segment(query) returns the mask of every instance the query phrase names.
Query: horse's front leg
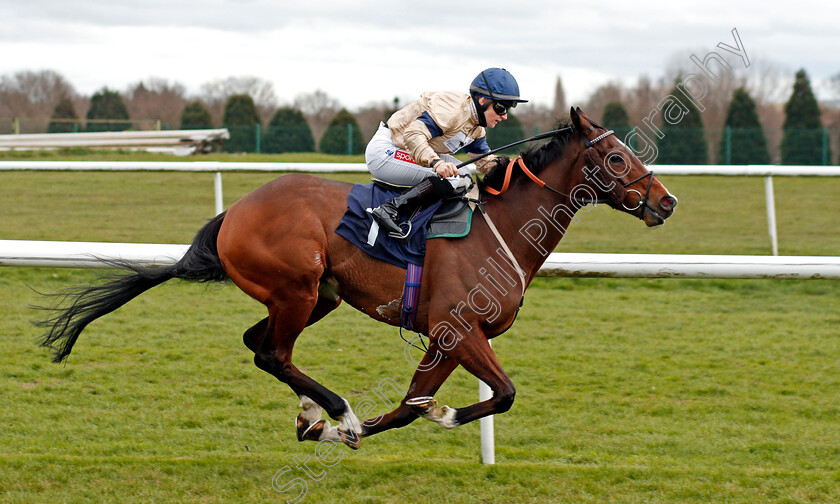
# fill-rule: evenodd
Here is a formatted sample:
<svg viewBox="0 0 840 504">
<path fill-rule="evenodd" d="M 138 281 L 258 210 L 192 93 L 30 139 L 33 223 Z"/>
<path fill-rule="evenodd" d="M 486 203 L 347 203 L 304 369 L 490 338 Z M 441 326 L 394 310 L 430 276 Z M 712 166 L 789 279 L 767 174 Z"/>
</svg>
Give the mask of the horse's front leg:
<svg viewBox="0 0 840 504">
<path fill-rule="evenodd" d="M 417 366 L 406 396 L 394 410 L 386 414 L 375 417 L 362 422 L 362 437 L 370 436 L 389 429 L 403 427 L 416 419 L 418 415 L 411 404 L 418 397 L 424 397 L 433 396 L 458 365 L 458 361 L 454 359 L 445 357 L 437 345 L 432 342 L 427 353 L 423 357 Z"/>
<path fill-rule="evenodd" d="M 485 335 L 479 330 L 474 330 L 460 338 L 447 353 L 449 357 L 488 385 L 493 390 L 493 395 L 490 399 L 461 408 L 455 409 L 448 406 L 439 407 L 431 394 L 427 397 L 419 397 L 421 394 L 415 394 L 409 405 L 414 413 L 447 428 L 453 428 L 483 417 L 508 411 L 514 402 L 515 390 L 513 383 L 503 370 Z"/>
</svg>

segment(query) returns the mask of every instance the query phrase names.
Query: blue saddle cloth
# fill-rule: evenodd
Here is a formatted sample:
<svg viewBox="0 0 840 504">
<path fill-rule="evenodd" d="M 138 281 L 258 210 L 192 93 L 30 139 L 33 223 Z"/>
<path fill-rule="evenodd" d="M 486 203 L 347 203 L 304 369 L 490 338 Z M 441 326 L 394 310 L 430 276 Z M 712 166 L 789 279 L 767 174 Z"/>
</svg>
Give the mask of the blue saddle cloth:
<svg viewBox="0 0 840 504">
<path fill-rule="evenodd" d="M 402 268 L 407 268 L 408 263 L 423 265 L 425 255 L 427 227 L 436 210 L 441 206 L 442 202 L 438 202 L 423 208 L 411 217 L 412 227 L 407 240 L 399 240 L 392 238 L 376 224 L 367 209 L 372 209 L 398 196 L 400 192 L 383 188 L 375 184 L 355 184 L 351 190 L 347 201 L 348 208 L 335 232 L 340 235 L 372 256 Z M 401 216 L 404 220 L 408 220 L 407 216 Z"/>
</svg>

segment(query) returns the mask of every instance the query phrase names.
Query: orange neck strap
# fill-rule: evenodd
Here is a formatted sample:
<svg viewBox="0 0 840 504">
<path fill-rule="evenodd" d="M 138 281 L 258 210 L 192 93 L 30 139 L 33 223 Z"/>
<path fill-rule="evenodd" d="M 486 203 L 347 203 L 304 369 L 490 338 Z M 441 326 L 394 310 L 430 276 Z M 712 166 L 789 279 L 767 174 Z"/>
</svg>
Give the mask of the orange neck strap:
<svg viewBox="0 0 840 504">
<path fill-rule="evenodd" d="M 497 190 L 486 186 L 485 191 L 492 195 L 499 195 L 507 191 L 509 187 L 513 169 L 515 165 L 518 165 L 523 172 L 540 187 L 543 187 L 547 184 L 534 174 L 526 167 L 522 158 L 518 157 L 512 160 L 511 160 L 507 167 L 503 184 L 501 189 Z"/>
</svg>

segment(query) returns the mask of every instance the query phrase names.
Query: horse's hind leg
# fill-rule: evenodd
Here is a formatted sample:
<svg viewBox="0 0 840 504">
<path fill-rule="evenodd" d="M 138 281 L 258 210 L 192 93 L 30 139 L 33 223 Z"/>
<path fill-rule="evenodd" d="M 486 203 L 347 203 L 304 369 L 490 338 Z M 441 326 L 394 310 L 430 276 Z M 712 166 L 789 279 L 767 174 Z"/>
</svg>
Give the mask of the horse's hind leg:
<svg viewBox="0 0 840 504">
<path fill-rule="evenodd" d="M 301 406 L 305 411 L 298 416 L 297 422 L 298 438 L 301 441 L 305 439 L 305 435 L 316 432 L 320 433 L 324 429 L 311 429 L 321 421 L 321 414 L 322 408 L 315 402 L 290 384 L 290 386 L 301 398 Z M 268 336 L 270 336 L 269 323 L 269 317 L 266 317 L 246 331 L 243 336 L 243 342 L 249 349 L 255 353 L 255 364 L 262 369 L 274 375 L 271 370 L 271 366 L 267 365 L 260 365 L 268 359 L 258 359 L 257 356 L 260 355 L 260 347 Z M 321 427 L 325 426 L 322 422 Z"/>
<path fill-rule="evenodd" d="M 260 342 L 262 341 L 267 331 L 269 321 L 268 316 L 246 331 L 243 336 L 243 342 L 252 352 L 256 353 L 258 350 Z"/>
<path fill-rule="evenodd" d="M 300 371 L 292 362 L 292 354 L 295 341 L 305 326 L 315 321 L 337 305 L 337 301 L 327 301 L 304 304 L 302 299 L 306 296 L 298 296 L 295 303 L 280 303 L 274 302 L 269 305 L 269 316 L 248 330 L 243 337 L 245 344 L 255 353 L 254 362 L 261 369 L 273 375 L 280 381 L 287 384 L 301 398 L 301 407 L 305 409 L 297 419 L 296 425 L 299 439 L 342 441 L 352 447 L 357 449 L 361 441 L 361 427 L 347 401 Z M 329 422 L 320 419 L 322 406 L 329 415 L 340 422 L 337 427 L 330 426 Z"/>
</svg>

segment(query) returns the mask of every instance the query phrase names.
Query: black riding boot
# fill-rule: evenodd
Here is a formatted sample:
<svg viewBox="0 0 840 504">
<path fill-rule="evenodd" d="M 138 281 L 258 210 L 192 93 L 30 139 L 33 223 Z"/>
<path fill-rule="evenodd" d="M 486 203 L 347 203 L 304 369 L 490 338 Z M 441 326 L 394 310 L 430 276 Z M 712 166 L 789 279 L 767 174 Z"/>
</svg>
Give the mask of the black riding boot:
<svg viewBox="0 0 840 504">
<path fill-rule="evenodd" d="M 400 211 L 413 207 L 424 206 L 444 198 L 453 192 L 452 184 L 435 176 L 425 179 L 392 200 L 379 206 L 371 211 L 374 220 L 388 233 L 395 236 L 404 237 L 405 232 L 397 223 Z"/>
</svg>

